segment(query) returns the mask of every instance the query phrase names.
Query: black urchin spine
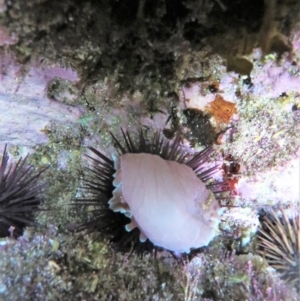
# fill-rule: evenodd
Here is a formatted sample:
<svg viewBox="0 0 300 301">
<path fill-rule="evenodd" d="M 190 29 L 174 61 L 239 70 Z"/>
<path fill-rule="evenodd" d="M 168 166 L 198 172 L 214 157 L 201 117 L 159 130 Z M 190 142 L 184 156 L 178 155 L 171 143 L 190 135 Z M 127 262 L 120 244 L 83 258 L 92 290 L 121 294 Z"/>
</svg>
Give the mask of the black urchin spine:
<svg viewBox="0 0 300 301">
<path fill-rule="evenodd" d="M 27 163 L 28 155 L 24 159 L 20 158 L 16 164 L 8 164 L 9 158 L 7 151 L 7 146 L 5 146 L 0 167 L 0 237 L 12 236 L 17 237 L 21 235 L 24 227 L 31 225 L 34 225 L 34 213 L 39 210 L 39 207 L 41 203 L 40 193 L 45 184 L 39 184 L 39 178 L 45 169 L 35 174 L 32 166 L 28 166 Z"/>
</svg>

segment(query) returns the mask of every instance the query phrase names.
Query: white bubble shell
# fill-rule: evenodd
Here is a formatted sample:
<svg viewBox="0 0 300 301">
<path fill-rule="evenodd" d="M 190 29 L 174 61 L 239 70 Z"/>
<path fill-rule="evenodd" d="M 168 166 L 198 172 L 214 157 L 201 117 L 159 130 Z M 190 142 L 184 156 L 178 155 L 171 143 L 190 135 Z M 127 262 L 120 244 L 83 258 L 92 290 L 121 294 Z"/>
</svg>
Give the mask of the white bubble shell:
<svg viewBox="0 0 300 301">
<path fill-rule="evenodd" d="M 113 196 L 109 201 L 109 206 L 113 211 L 122 213 L 131 218 L 131 222 L 125 226 L 128 232 L 138 226 L 140 232 L 140 241 L 144 241 L 148 238 L 154 245 L 178 253 L 189 253 L 191 248 L 198 248 L 207 245 L 218 233 L 218 226 L 222 210 L 213 194 L 196 175 L 192 169 L 184 164 L 166 160 L 156 155 L 142 153 L 136 154 L 128 153 L 114 159 L 116 172 L 113 184 L 116 188 L 113 192 Z"/>
</svg>

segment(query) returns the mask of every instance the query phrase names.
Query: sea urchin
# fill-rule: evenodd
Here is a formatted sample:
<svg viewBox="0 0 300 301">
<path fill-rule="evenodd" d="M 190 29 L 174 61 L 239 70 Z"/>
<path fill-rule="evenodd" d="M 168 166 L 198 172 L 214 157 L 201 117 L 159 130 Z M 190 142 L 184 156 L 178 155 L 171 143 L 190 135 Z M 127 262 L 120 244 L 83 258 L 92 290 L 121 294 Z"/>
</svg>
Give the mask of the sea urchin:
<svg viewBox="0 0 300 301">
<path fill-rule="evenodd" d="M 298 211 L 292 211 L 292 215 L 289 219 L 284 209 L 280 208 L 282 215 L 280 218 L 271 208 L 270 214 L 263 217 L 263 227 L 259 231 L 258 240 L 259 248 L 258 253 L 265 257 L 268 263 L 280 273 L 282 278 L 299 289 L 300 281 L 300 216 Z"/>
<path fill-rule="evenodd" d="M 37 173 L 33 173 L 33 167 L 27 165 L 27 155 L 23 160 L 21 157 L 15 165 L 8 165 L 9 158 L 5 145 L 0 168 L 0 237 L 12 236 L 17 237 L 22 234 L 22 230 L 26 226 L 34 224 L 33 219 L 33 213 L 38 210 L 41 200 L 39 196 L 43 184 L 38 184 L 38 178 L 44 170 Z"/>
<path fill-rule="evenodd" d="M 210 168 L 204 167 L 213 149 L 207 148 L 195 155 L 185 152 L 180 145 L 180 140 L 178 136 L 173 143 L 168 142 L 157 132 L 151 141 L 146 139 L 143 130 L 139 132 L 138 142 L 134 143 L 130 135 L 122 130 L 125 145 L 121 144 L 113 134 L 111 134 L 118 154 L 111 160 L 102 153 L 93 148 L 89 147 L 96 157 L 87 156 L 93 162 L 93 166 L 88 168 L 90 175 L 84 181 L 85 187 L 92 196 L 88 199 L 80 199 L 76 200 L 77 205 L 92 206 L 90 220 L 79 226 L 78 230 L 88 229 L 92 232 L 95 228 L 112 237 L 112 241 L 117 242 L 121 250 L 132 246 L 138 253 L 160 248 L 176 253 L 189 253 L 191 249 L 196 249 L 207 245 L 217 233 L 222 209 L 218 203 L 219 193 L 224 187 L 224 183 L 211 183 L 211 176 L 220 168 L 216 165 Z"/>
</svg>

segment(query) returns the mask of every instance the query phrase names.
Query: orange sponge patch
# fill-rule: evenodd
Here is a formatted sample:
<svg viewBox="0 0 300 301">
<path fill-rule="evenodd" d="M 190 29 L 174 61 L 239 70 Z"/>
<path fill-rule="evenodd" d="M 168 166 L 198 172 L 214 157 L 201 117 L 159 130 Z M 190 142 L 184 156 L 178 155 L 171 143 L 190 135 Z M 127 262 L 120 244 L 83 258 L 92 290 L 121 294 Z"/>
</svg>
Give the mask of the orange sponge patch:
<svg viewBox="0 0 300 301">
<path fill-rule="evenodd" d="M 233 115 L 238 112 L 237 111 L 235 104 L 231 102 L 226 101 L 221 95 L 217 94 L 215 98 L 206 108 L 207 112 L 208 112 L 213 115 L 214 118 L 217 123 L 228 123 Z"/>
</svg>

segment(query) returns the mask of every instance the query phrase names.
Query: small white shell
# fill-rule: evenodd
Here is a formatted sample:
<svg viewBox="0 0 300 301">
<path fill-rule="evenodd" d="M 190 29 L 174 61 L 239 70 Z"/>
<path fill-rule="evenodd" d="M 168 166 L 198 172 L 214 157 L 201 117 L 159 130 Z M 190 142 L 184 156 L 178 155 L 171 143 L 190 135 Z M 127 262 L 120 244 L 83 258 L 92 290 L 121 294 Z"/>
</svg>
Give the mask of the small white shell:
<svg viewBox="0 0 300 301">
<path fill-rule="evenodd" d="M 113 197 L 109 202 L 110 208 L 114 211 L 121 212 L 132 219 L 130 224 L 126 226 L 127 231 L 130 231 L 136 227 L 141 231 L 140 240 L 145 241 L 147 237 L 154 245 L 176 252 L 189 252 L 191 248 L 198 248 L 207 245 L 218 232 L 217 227 L 219 220 L 220 208 L 211 191 L 207 189 L 203 182 L 199 179 L 191 168 L 183 164 L 172 161 L 165 160 L 156 155 L 146 154 L 142 153 L 138 154 L 133 154 L 130 153 L 122 155 L 119 159 L 119 168 L 115 174 L 114 184 L 116 188 L 113 193 Z"/>
</svg>

